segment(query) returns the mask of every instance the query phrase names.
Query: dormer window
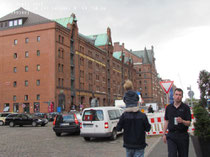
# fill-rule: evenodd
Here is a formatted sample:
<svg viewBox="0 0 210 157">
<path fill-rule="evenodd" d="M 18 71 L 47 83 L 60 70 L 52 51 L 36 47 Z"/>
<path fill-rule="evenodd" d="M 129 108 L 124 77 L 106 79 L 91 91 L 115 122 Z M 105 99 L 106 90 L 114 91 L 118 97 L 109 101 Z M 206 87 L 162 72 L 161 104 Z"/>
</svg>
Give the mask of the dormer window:
<svg viewBox="0 0 210 157">
<path fill-rule="evenodd" d="M 13 25 L 13 21 L 9 21 L 9 27 L 12 27 Z"/>
<path fill-rule="evenodd" d="M 18 26 L 23 24 L 23 20 L 21 19 L 18 19 L 14 20 L 10 20 L 9 23 L 9 27 Z"/>
<path fill-rule="evenodd" d="M 22 19 L 19 19 L 18 21 L 18 25 L 22 25 Z"/>
<path fill-rule="evenodd" d="M 18 20 L 14 20 L 14 26 L 17 26 L 18 22 Z"/>
</svg>

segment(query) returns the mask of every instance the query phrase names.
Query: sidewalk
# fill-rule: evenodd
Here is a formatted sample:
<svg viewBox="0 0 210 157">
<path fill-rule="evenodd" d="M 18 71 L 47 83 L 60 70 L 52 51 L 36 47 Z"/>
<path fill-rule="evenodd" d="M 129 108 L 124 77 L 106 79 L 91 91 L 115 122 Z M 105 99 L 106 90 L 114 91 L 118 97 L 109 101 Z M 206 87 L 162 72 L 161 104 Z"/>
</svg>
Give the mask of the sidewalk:
<svg viewBox="0 0 210 157">
<path fill-rule="evenodd" d="M 145 152 L 145 157 L 167 157 L 168 155 L 167 148 L 167 144 L 164 144 L 162 140 L 162 137 L 158 136 L 156 137 L 148 137 L 147 139 L 148 147 L 146 147 Z M 190 137 L 189 153 L 189 157 L 196 157 L 196 156 L 193 145 Z"/>
</svg>

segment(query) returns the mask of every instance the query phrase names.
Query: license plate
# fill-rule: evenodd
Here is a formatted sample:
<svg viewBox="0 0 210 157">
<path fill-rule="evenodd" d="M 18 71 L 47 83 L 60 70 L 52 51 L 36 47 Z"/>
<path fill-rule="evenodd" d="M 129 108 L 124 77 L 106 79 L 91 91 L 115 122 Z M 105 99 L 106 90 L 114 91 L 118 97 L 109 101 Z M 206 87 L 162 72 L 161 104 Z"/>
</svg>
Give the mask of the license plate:
<svg viewBox="0 0 210 157">
<path fill-rule="evenodd" d="M 69 123 L 62 123 L 61 126 L 69 126 Z"/>
<path fill-rule="evenodd" d="M 84 125 L 85 128 L 89 128 L 93 127 L 93 125 Z"/>
</svg>

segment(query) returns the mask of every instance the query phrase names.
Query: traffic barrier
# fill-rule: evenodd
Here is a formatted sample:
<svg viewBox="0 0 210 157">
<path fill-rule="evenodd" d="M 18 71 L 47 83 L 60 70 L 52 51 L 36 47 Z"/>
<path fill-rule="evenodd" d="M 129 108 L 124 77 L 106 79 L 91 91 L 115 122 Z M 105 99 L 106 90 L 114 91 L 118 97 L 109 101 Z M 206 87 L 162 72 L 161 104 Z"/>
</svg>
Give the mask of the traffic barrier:
<svg viewBox="0 0 210 157">
<path fill-rule="evenodd" d="M 147 113 L 147 115 L 150 125 L 151 123 L 151 128 L 150 132 L 147 132 L 147 135 L 159 135 L 163 134 L 164 122 L 164 114 L 166 113 L 162 112 L 158 112 L 156 113 Z M 188 130 L 189 134 L 190 133 L 194 132 L 195 128 L 194 130 L 194 123 L 195 121 L 194 116 L 195 115 L 191 114 L 191 118 L 192 118 L 191 124 Z"/>
</svg>

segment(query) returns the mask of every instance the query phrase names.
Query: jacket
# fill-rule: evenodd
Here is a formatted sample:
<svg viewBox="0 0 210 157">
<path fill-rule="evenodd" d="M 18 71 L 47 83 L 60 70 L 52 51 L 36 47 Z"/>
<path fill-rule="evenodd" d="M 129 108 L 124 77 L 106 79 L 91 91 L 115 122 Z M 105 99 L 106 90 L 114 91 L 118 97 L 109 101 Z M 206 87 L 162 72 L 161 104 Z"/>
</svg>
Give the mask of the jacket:
<svg viewBox="0 0 210 157">
<path fill-rule="evenodd" d="M 120 119 L 117 125 L 117 131 L 121 131 L 123 129 L 124 131 L 123 136 L 123 140 L 124 142 L 123 147 L 131 149 L 144 149 L 147 145 L 145 141 L 145 138 L 146 132 L 150 131 L 151 127 L 151 126 L 148 121 L 147 115 L 143 113 L 136 107 L 130 107 L 132 108 L 127 108 L 120 118 Z"/>
<path fill-rule="evenodd" d="M 139 99 L 139 97 L 135 91 L 130 90 L 126 92 L 124 96 L 123 101 L 124 101 L 126 105 L 126 109 L 128 107 L 136 107 L 138 103 Z"/>
</svg>

